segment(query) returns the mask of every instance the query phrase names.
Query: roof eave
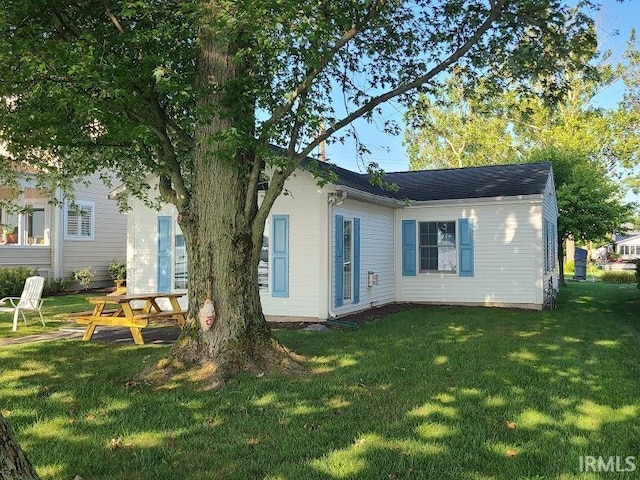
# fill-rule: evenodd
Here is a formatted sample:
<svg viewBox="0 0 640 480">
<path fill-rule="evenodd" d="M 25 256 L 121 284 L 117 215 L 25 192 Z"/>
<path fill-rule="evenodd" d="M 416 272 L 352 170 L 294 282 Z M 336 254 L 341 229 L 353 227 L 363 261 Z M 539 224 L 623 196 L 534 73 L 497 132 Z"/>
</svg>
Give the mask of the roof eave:
<svg viewBox="0 0 640 480">
<path fill-rule="evenodd" d="M 471 197 L 456 199 L 428 200 L 424 201 L 410 201 L 410 206 L 427 206 L 450 205 L 466 204 L 471 203 L 478 205 L 479 204 L 504 203 L 509 202 L 524 202 L 537 203 L 541 202 L 543 198 L 543 194 L 530 194 L 526 195 L 508 196 L 486 197 Z"/>
<path fill-rule="evenodd" d="M 348 197 L 374 204 L 391 208 L 400 208 L 406 205 L 406 203 L 400 200 L 373 194 L 351 187 L 337 183 L 335 186 L 337 190 L 341 190 L 347 193 Z"/>
</svg>

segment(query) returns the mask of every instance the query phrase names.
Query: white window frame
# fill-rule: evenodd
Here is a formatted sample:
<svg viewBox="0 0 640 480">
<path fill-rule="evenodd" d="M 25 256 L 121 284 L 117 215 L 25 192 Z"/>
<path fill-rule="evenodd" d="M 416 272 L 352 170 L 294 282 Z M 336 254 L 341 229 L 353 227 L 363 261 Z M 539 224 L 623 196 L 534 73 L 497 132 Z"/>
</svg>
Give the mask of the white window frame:
<svg viewBox="0 0 640 480">
<path fill-rule="evenodd" d="M 454 220 L 426 220 L 417 222 L 417 252 L 418 256 L 417 261 L 417 269 L 418 273 L 429 274 L 447 274 L 456 275 L 458 274 L 459 239 L 458 222 Z M 422 269 L 422 249 L 434 248 L 438 249 L 438 257 L 440 254 L 439 248 L 453 248 L 455 263 L 454 268 L 449 270 L 429 269 Z M 438 243 L 434 245 L 427 243 L 422 245 L 421 238 L 421 224 L 436 224 L 436 229 L 439 224 L 452 224 L 453 226 L 454 244 L 452 245 Z"/>
<path fill-rule="evenodd" d="M 187 292 L 188 282 L 188 258 L 186 248 L 186 240 L 184 239 L 184 235 L 178 223 L 174 221 L 172 236 L 172 257 L 171 261 L 172 265 L 172 283 L 173 291 L 180 292 Z M 185 278 L 185 288 L 176 286 L 176 278 L 178 271 L 178 264 L 180 259 L 177 242 L 179 236 L 183 237 L 184 245 L 184 256 Z"/>
<path fill-rule="evenodd" d="M 64 240 L 85 241 L 93 241 L 95 238 L 95 201 L 77 200 L 73 203 L 65 201 L 64 206 Z M 90 235 L 70 234 L 68 229 L 69 225 L 68 223 L 69 217 L 68 219 L 69 208 L 73 206 L 82 207 L 86 207 L 90 208 L 91 215 L 90 222 L 90 228 L 91 230 Z"/>
<path fill-rule="evenodd" d="M 342 268 L 343 284 L 343 293 L 342 291 L 343 302 L 353 302 L 355 277 L 353 268 L 354 258 L 354 222 L 352 218 L 345 218 L 343 221 L 343 264 Z M 347 225 L 349 225 L 349 246 L 344 241 L 344 237 L 347 230 Z M 349 253 L 349 259 L 347 259 L 347 250 Z"/>
</svg>

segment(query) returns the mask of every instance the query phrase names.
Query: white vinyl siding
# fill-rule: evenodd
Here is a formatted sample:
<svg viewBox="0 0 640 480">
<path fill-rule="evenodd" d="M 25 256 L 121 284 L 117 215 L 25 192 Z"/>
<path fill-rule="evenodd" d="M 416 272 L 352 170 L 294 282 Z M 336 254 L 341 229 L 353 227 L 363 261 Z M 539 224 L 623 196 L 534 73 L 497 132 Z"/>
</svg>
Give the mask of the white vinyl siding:
<svg viewBox="0 0 640 480">
<path fill-rule="evenodd" d="M 396 271 L 398 280 L 397 301 L 437 303 L 461 303 L 485 305 L 511 305 L 532 306 L 538 302 L 537 291 L 542 288 L 536 278 L 541 255 L 535 251 L 536 237 L 540 234 L 541 222 L 541 200 L 538 195 L 538 199 L 478 201 L 453 202 L 449 204 L 442 202 L 405 208 L 396 211 L 396 238 L 400 238 L 402 220 L 431 221 L 447 222 L 459 218 L 469 218 L 474 230 L 474 277 L 462 277 L 443 272 L 426 272 L 413 276 L 401 276 L 401 271 Z M 397 265 L 401 265 L 401 251 L 396 251 Z"/>
<path fill-rule="evenodd" d="M 107 198 L 110 188 L 105 185 L 100 174 L 96 173 L 87 179 L 87 185 L 82 182 L 75 185 L 75 192 L 76 204 L 81 201 L 94 206 L 93 211 L 94 221 L 92 225 L 93 241 L 89 244 L 78 237 L 67 237 L 64 206 L 60 216 L 62 230 L 62 235 L 58 236 L 55 232 L 50 238 L 64 238 L 61 255 L 63 275 L 68 276 L 76 269 L 90 267 L 95 273 L 93 285 L 113 285 L 113 281 L 108 274 L 107 266 L 112 259 L 125 260 L 127 253 L 127 220 L 128 216 L 120 212 L 116 201 Z M 53 227 L 56 231 L 58 227 L 54 222 Z"/>
<path fill-rule="evenodd" d="M 541 210 L 540 230 L 537 236 L 539 247 L 536 249 L 540 259 L 540 263 L 537 267 L 536 285 L 540 285 L 537 301 L 543 302 L 543 292 L 550 280 L 553 284 L 554 288 L 558 289 L 558 268 L 557 249 L 558 239 L 557 222 L 558 214 L 554 183 L 552 174 L 550 176 L 543 194 Z"/>
<path fill-rule="evenodd" d="M 277 198 L 271 210 L 270 219 L 277 215 L 288 215 L 288 296 L 284 297 L 273 296 L 270 288 L 260 290 L 261 301 L 265 315 L 281 317 L 316 319 L 326 317 L 327 308 L 326 304 L 327 280 L 326 252 L 327 246 L 327 195 L 326 188 L 319 188 L 310 173 L 297 171 L 286 181 L 285 188 L 288 193 Z M 268 265 L 268 279 L 273 277 L 272 269 L 274 265 Z M 269 250 L 273 247 L 273 239 L 269 239 Z"/>
<path fill-rule="evenodd" d="M 341 307 L 333 307 L 333 314 L 338 315 L 344 315 L 373 307 L 395 302 L 394 253 L 394 213 L 393 209 L 347 198 L 341 205 L 333 208 L 333 215 L 342 215 L 346 221 L 360 218 L 360 239 L 359 302 L 345 301 Z M 368 272 L 377 274 L 378 283 L 368 287 Z M 328 298 L 333 300 L 335 293 L 335 271 L 332 271 L 332 287 Z M 335 246 L 332 246 L 330 264 L 333 265 L 334 251 Z M 328 237 L 334 239 L 333 230 Z"/>
</svg>

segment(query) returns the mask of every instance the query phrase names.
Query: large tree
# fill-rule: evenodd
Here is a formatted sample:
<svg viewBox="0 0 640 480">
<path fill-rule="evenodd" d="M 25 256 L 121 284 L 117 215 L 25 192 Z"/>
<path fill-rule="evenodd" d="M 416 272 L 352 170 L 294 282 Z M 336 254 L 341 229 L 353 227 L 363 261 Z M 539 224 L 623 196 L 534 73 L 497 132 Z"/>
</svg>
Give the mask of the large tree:
<svg viewBox="0 0 640 480">
<path fill-rule="evenodd" d="M 405 142 L 412 169 L 440 168 L 509 163 L 527 160 L 532 151 L 547 148 L 568 150 L 600 163 L 614 176 L 623 176 L 640 164 L 640 103 L 635 99 L 638 95 L 631 83 L 630 77 L 636 68 L 633 62 L 612 64 L 604 60 L 600 65 L 581 71 L 563 71 L 567 88 L 563 96 L 554 103 L 511 89 L 489 96 L 478 94 L 478 89 L 470 91 L 458 73 L 454 73 L 436 95 L 421 95 L 408 110 L 405 116 L 408 126 L 405 132 Z M 621 79 L 627 84 L 624 99 L 620 104 L 606 109 L 594 106 L 594 98 L 602 91 Z M 630 47 L 625 57 L 637 52 Z"/>
<path fill-rule="evenodd" d="M 575 66 L 595 49 L 593 27 L 588 15 L 593 1 L 567 2 L 556 0 L 419 0 L 407 1 L 363 0 L 300 2 L 290 0 L 128 1 L 109 0 L 63 1 L 5 0 L 0 18 L 0 95 L 6 99 L 0 110 L 0 129 L 12 156 L 7 160 L 14 165 L 28 162 L 56 182 L 104 168 L 114 171 L 127 186 L 130 195 L 146 195 L 147 175 L 158 176 L 161 199 L 176 206 L 189 257 L 189 319 L 174 354 L 187 363 L 212 362 L 221 376 L 252 368 L 268 369 L 287 357 L 273 340 L 261 308 L 256 274 L 265 221 L 285 182 L 300 162 L 325 140 L 350 134 L 353 119 L 374 117 L 381 104 L 391 99 L 405 100 L 418 91 L 437 87 L 442 73 L 455 66 L 496 89 L 508 84 L 528 86 L 533 78 L 545 80 L 545 92 L 556 96 L 565 86 L 558 71 Z M 202 332 L 195 319 L 211 284 L 217 317 L 212 330 Z M 260 204 L 257 187 L 267 178 L 269 184 Z M 338 97 L 347 111 L 333 107 Z"/>
<path fill-rule="evenodd" d="M 561 283 L 564 283 L 563 260 L 565 239 L 572 238 L 582 242 L 604 240 L 606 235 L 619 230 L 630 218 L 631 206 L 625 204 L 621 178 L 640 163 L 640 105 L 634 81 L 638 69 L 632 60 L 638 57 L 633 34 L 624 57 L 629 60 L 615 65 L 603 60 L 597 67 L 563 72 L 568 87 L 564 95 L 553 103 L 511 89 L 489 98 L 477 95 L 477 90 L 465 92 L 463 79 L 454 76 L 446 84 L 439 97 L 421 97 L 407 113 L 409 126 L 405 138 L 412 168 L 453 167 L 533 161 L 550 161 L 553 165 L 560 216 L 558 220 L 558 249 Z M 627 86 L 624 99 L 616 108 L 604 109 L 595 107 L 593 101 L 598 92 L 622 78 Z M 425 108 L 427 100 L 435 104 L 435 108 Z M 424 147 L 424 140 L 431 140 L 432 144 Z M 489 126 L 496 129 L 490 133 Z"/>
<path fill-rule="evenodd" d="M 13 432 L 0 412 L 0 480 L 37 480 L 39 477 L 26 455 L 14 438 Z"/>
<path fill-rule="evenodd" d="M 509 113 L 509 103 L 505 100 L 513 94 L 505 92 L 489 96 L 482 86 L 471 95 L 460 71 L 454 71 L 439 88 L 435 89 L 433 93 L 419 95 L 404 115 L 408 124 L 405 132 L 404 143 L 407 149 L 411 169 L 459 168 L 470 166 L 511 163 L 521 155 L 512 132 L 512 123 Z"/>
<path fill-rule="evenodd" d="M 619 230 L 623 224 L 633 219 L 633 206 L 624 203 L 622 190 L 619 183 L 614 181 L 604 164 L 597 159 L 588 157 L 583 151 L 566 148 L 546 147 L 531 152 L 529 161 L 547 161 L 552 163 L 554 174 L 559 215 L 557 226 L 558 246 L 557 250 L 560 282 L 564 286 L 564 245 L 567 239 L 571 238 L 583 244 L 590 241 L 602 241 L 608 235 Z"/>
</svg>

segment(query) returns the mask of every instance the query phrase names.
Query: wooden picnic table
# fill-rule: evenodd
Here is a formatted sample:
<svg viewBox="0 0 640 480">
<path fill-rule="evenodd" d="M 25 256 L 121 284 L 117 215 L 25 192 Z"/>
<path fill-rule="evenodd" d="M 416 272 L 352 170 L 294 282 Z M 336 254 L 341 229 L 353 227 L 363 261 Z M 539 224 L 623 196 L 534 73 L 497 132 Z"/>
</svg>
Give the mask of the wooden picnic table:
<svg viewBox="0 0 640 480">
<path fill-rule="evenodd" d="M 94 305 L 93 311 L 76 314 L 75 318 L 78 324 L 86 324 L 87 328 L 82 340 L 89 341 L 93 336 L 96 326 L 120 326 L 129 327 L 135 343 L 140 345 L 145 343 L 140 330 L 147 326 L 150 320 L 174 318 L 181 327 L 184 325 L 187 311 L 182 309 L 177 299 L 185 295 L 180 293 L 154 292 L 129 295 L 89 297 L 85 300 Z M 171 309 L 162 309 L 157 299 L 168 299 Z"/>
</svg>

